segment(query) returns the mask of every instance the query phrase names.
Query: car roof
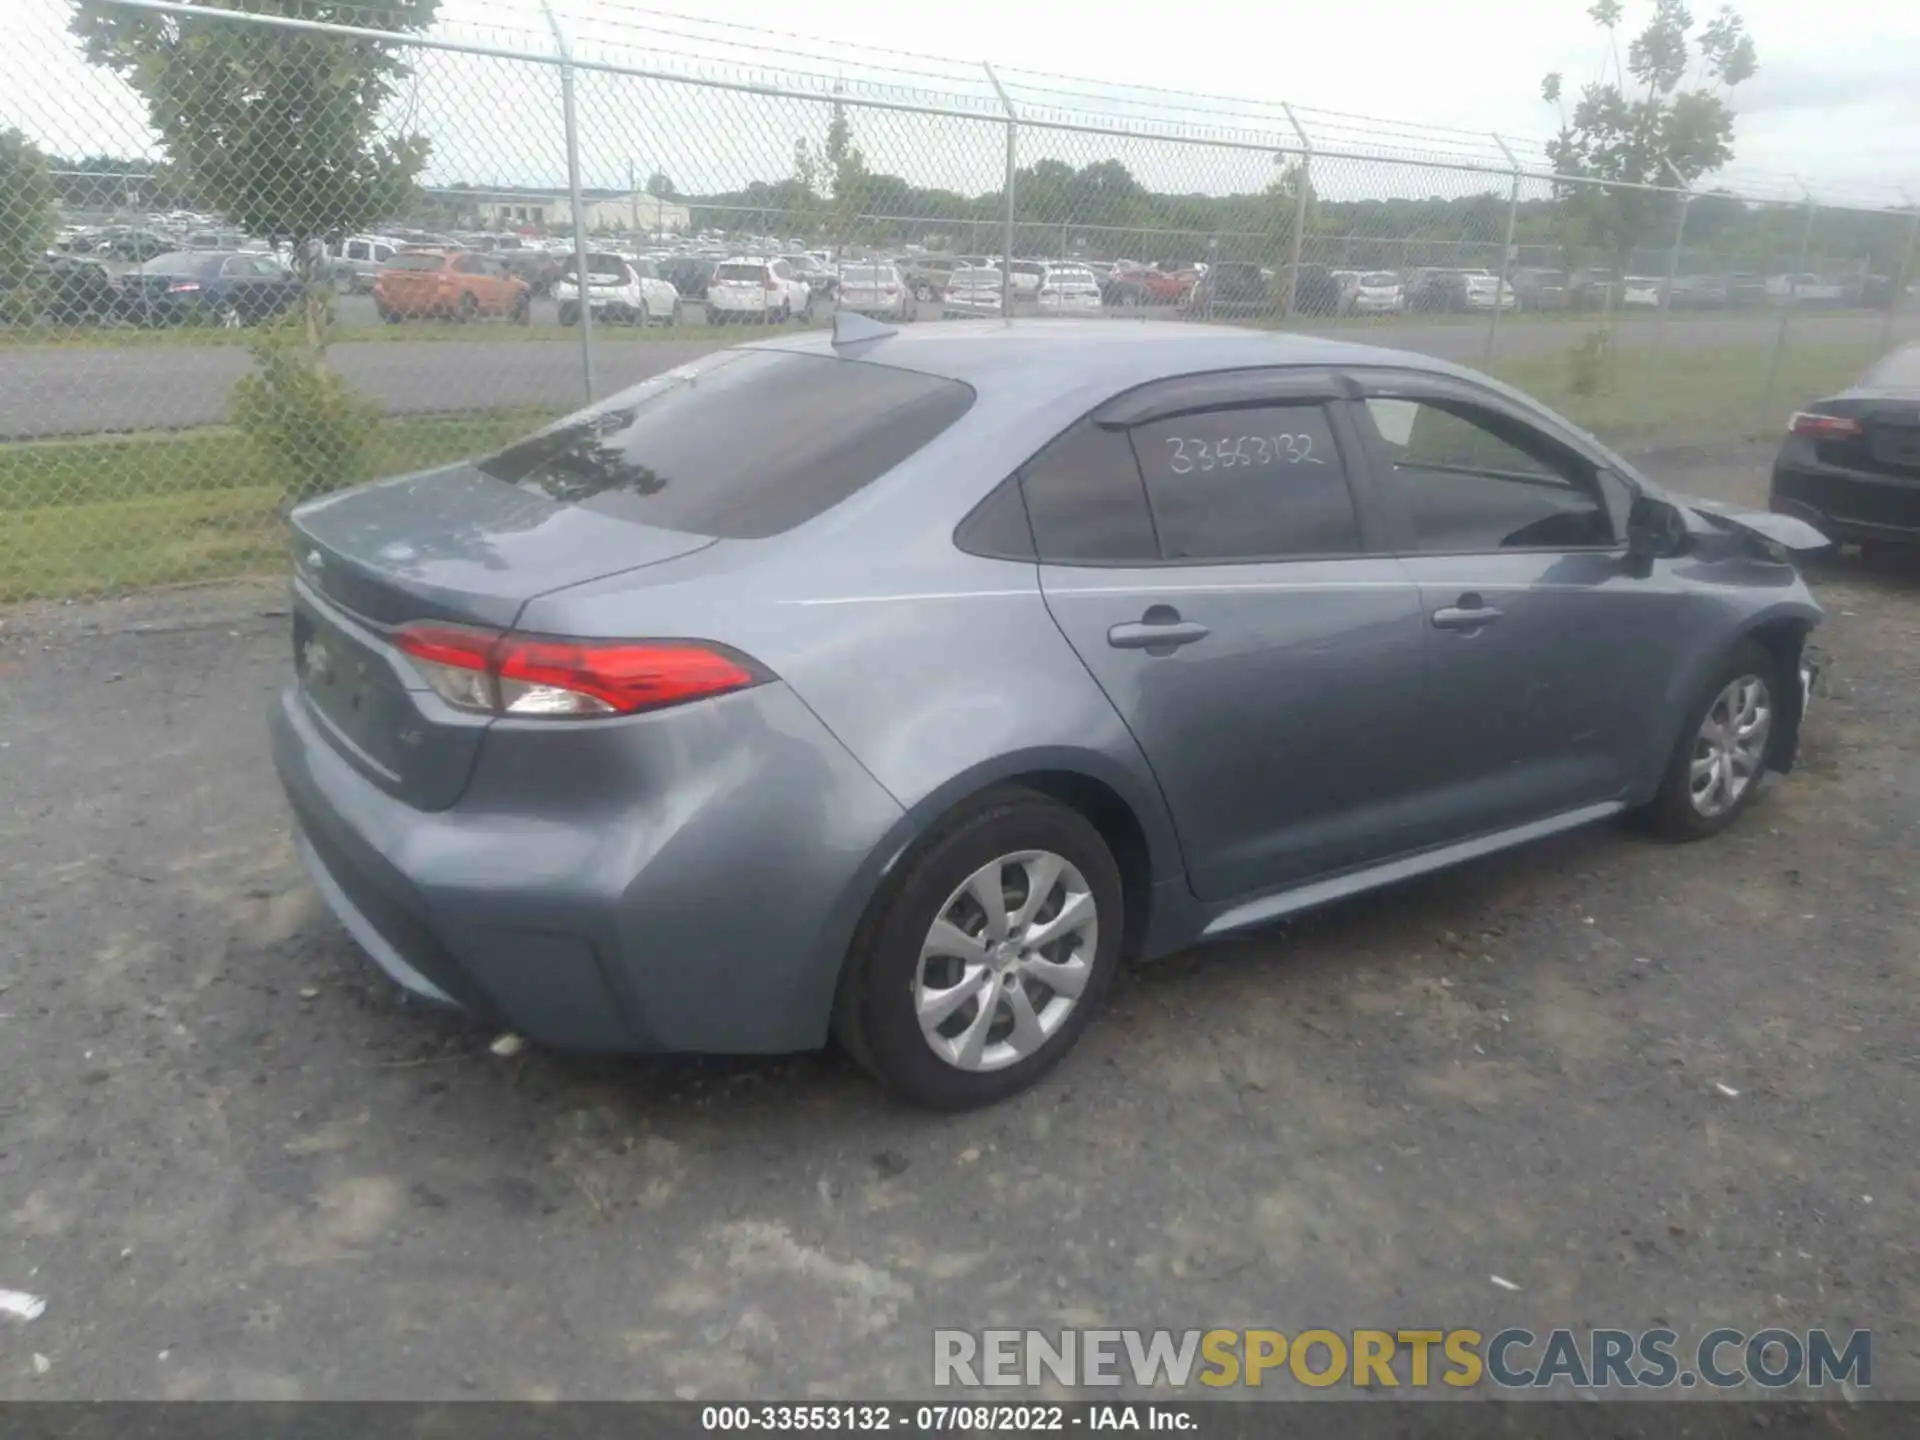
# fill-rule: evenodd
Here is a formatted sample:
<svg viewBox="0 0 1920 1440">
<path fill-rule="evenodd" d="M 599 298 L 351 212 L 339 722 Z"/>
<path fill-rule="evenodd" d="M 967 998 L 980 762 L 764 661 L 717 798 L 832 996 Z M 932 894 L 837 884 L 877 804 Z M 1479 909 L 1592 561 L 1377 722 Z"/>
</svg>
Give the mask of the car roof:
<svg viewBox="0 0 1920 1440">
<path fill-rule="evenodd" d="M 1472 373 L 1425 355 L 1310 336 L 1157 321 L 1017 319 L 1007 324 L 983 325 L 976 321 L 918 324 L 861 347 L 857 359 L 960 380 L 981 391 L 1011 387 L 1034 399 L 1047 392 L 1063 395 L 1095 384 L 1114 393 L 1151 381 L 1193 373 L 1272 366 L 1412 368 L 1446 376 L 1468 376 Z M 836 355 L 830 332 L 818 331 L 757 342 L 751 347 L 821 355 Z"/>
</svg>

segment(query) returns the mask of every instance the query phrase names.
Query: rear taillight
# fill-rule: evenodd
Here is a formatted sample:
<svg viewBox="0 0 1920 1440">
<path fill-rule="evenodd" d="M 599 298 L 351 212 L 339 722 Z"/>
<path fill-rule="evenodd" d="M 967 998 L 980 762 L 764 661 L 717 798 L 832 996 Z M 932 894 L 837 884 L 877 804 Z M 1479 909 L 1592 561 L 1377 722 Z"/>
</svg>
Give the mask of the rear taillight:
<svg viewBox="0 0 1920 1440">
<path fill-rule="evenodd" d="M 746 688 L 766 678 L 750 661 L 722 648 L 688 641 L 606 641 L 527 636 L 456 625 L 414 623 L 401 628 L 393 637 L 436 693 L 449 704 L 464 710 L 515 716 L 577 717 L 634 714 Z"/>
<path fill-rule="evenodd" d="M 769 276 L 763 282 L 764 289 L 768 292 L 777 292 L 780 288 L 778 280 L 776 278 Z"/>
<path fill-rule="evenodd" d="M 1862 432 L 1860 424 L 1851 418 L 1807 412 L 1796 412 L 1790 419 L 1789 429 L 1791 434 L 1817 440 L 1838 440 L 1858 437 Z"/>
</svg>

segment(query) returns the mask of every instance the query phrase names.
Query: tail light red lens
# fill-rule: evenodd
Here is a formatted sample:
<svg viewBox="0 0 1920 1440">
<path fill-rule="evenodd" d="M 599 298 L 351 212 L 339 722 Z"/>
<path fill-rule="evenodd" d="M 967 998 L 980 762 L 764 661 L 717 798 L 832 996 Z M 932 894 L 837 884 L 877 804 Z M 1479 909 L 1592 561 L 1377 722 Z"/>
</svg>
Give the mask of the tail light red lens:
<svg viewBox="0 0 1920 1440">
<path fill-rule="evenodd" d="M 1862 432 L 1862 428 L 1858 422 L 1850 418 L 1806 412 L 1797 412 L 1791 417 L 1789 429 L 1791 434 L 1819 440 L 1834 440 L 1858 437 Z"/>
<path fill-rule="evenodd" d="M 501 715 L 571 717 L 634 714 L 746 688 L 768 678 L 752 662 L 721 647 L 686 641 L 605 641 L 526 636 L 462 626 L 419 622 L 403 627 L 393 638 L 440 697 L 457 708 Z"/>
<path fill-rule="evenodd" d="M 768 292 L 777 292 L 780 288 L 779 280 L 769 275 L 764 281 L 764 289 Z"/>
</svg>

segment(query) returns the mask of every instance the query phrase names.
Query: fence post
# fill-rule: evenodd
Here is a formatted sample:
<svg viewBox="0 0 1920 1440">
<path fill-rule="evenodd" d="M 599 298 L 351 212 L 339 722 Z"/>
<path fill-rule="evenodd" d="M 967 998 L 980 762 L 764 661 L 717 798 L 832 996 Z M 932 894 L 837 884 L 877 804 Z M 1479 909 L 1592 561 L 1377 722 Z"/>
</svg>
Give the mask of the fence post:
<svg viewBox="0 0 1920 1440">
<path fill-rule="evenodd" d="M 1912 212 L 1909 225 L 1906 245 L 1892 285 L 1878 349 L 1883 355 L 1891 349 L 1894 324 L 1911 276 L 1917 241 L 1920 237 L 1920 207 L 1916 207 L 1911 195 L 1903 189 L 1901 192 Z"/>
<path fill-rule="evenodd" d="M 1490 365 L 1494 358 L 1501 311 L 1510 286 L 1510 271 L 1521 185 L 1521 166 L 1504 140 L 1496 132 L 1492 136 L 1512 169 L 1510 200 L 1500 261 L 1496 294 L 1490 317 L 1485 344 L 1485 363 Z"/>
<path fill-rule="evenodd" d="M 1655 342 L 1660 343 L 1663 338 L 1666 319 L 1672 303 L 1692 198 L 1691 188 L 1669 159 L 1663 157 L 1663 162 L 1681 188 L 1681 202 L 1674 240 L 1669 260 L 1666 284 L 1661 295 L 1655 323 Z M 1731 308 L 1731 287 L 1729 287 L 1729 308 Z"/>
<path fill-rule="evenodd" d="M 1763 405 L 1763 418 L 1772 414 L 1778 374 L 1795 299 L 1799 275 L 1805 270 L 1817 206 L 1813 196 L 1802 183 L 1802 188 L 1806 195 L 1806 214 L 1798 256 L 1788 278 L 1787 294 L 1784 300 L 1769 368 Z"/>
<path fill-rule="evenodd" d="M 1307 221 L 1311 183 L 1312 148 L 1310 139 L 1288 103 L 1282 102 L 1282 109 L 1299 139 L 1302 151 L 1286 288 L 1285 316 L 1290 322 L 1296 314 L 1299 290 L 1298 286 L 1304 236 Z"/>
<path fill-rule="evenodd" d="M 575 278 L 579 297 L 579 321 L 581 328 L 581 353 L 586 403 L 592 404 L 596 396 L 596 374 L 585 228 L 586 224 L 582 198 L 574 72 L 570 46 L 565 32 L 550 0 L 541 1 L 560 56 L 564 127 L 567 153 L 570 210 L 574 237 Z"/>
<path fill-rule="evenodd" d="M 990 63 L 981 62 L 1007 116 L 1005 175 L 1005 236 L 1002 263 L 1002 321 L 1010 324 L 1012 299 L 1011 268 L 1013 257 L 1016 201 L 1015 194 L 1017 159 L 1017 112 Z"/>
</svg>

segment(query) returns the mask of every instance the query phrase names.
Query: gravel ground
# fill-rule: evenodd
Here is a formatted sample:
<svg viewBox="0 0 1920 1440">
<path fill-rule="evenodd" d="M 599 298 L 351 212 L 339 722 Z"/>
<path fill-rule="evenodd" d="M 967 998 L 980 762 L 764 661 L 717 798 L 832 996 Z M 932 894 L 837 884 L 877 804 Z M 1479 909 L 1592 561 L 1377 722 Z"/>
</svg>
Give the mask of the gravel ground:
<svg viewBox="0 0 1920 1440">
<path fill-rule="evenodd" d="M 1037 1091 L 987 1113 L 936 1119 L 893 1106 L 836 1055 L 744 1062 L 494 1058 L 483 1033 L 400 1002 L 319 908 L 292 855 L 260 717 L 287 664 L 276 591 L 231 588 L 11 613 L 0 627 L 0 1168 L 0 1286 L 47 1297 L 44 1316 L 0 1323 L 0 1398 L 859 1396 L 925 1393 L 934 1325 L 1608 1326 L 1874 1328 L 1875 1393 L 1920 1398 L 1920 1189 L 1915 1178 L 1920 976 L 1920 578 L 1839 562 L 1819 575 L 1831 677 L 1807 728 L 1803 766 L 1717 842 L 1673 849 L 1603 825 L 1126 975 L 1078 1052 Z M 1693 489 L 1735 496 L 1752 483 L 1752 456 L 1666 472 Z"/>
</svg>

